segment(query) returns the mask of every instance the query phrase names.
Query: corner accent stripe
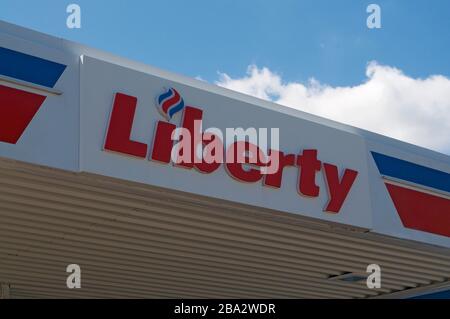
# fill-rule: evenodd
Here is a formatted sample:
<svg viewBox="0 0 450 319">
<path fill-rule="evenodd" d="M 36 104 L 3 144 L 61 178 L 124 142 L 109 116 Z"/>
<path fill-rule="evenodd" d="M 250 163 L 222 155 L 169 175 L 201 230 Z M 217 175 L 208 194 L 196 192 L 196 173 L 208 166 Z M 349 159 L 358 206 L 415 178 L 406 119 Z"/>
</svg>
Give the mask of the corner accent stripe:
<svg viewBox="0 0 450 319">
<path fill-rule="evenodd" d="M 372 152 L 373 157 L 379 170 L 382 175 L 388 176 L 407 181 L 424 186 L 430 187 L 441 191 L 450 192 L 450 174 L 445 172 L 423 166 L 403 160 L 391 157 L 380 153 Z"/>
<path fill-rule="evenodd" d="M 66 67 L 65 65 L 54 62 L 19 52 L 2 47 L 0 47 L 0 74 L 6 76 L 48 87 L 53 88 L 56 83 L 64 71 Z"/>
</svg>

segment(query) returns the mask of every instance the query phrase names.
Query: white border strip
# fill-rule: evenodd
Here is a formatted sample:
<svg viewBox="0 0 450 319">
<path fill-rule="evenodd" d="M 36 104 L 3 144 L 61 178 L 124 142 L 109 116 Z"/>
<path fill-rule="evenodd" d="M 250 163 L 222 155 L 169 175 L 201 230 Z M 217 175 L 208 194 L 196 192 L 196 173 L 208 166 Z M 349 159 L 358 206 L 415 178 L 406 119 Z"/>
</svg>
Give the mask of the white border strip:
<svg viewBox="0 0 450 319">
<path fill-rule="evenodd" d="M 408 188 L 408 189 L 415 190 L 420 192 L 429 194 L 435 196 L 450 199 L 450 194 L 444 191 L 437 189 L 421 185 L 416 184 L 412 182 L 409 182 L 388 176 L 384 175 L 382 175 L 382 176 L 386 183 L 387 183 Z"/>
<path fill-rule="evenodd" d="M 62 94 L 62 92 L 61 91 L 36 84 L 25 81 L 20 80 L 6 76 L 2 75 L 0 75 L 0 84 L 3 84 L 9 87 L 15 88 L 42 95 L 43 94 L 47 96 L 57 96 Z"/>
</svg>

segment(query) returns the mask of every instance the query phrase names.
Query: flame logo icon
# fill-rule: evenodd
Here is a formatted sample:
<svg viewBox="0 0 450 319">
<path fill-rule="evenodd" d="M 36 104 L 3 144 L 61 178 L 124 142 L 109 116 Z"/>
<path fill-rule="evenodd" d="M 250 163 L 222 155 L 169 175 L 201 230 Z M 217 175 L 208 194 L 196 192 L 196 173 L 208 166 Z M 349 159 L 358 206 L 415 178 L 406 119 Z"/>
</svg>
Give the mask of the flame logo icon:
<svg viewBox="0 0 450 319">
<path fill-rule="evenodd" d="M 158 109 L 165 118 L 170 121 L 174 114 L 178 113 L 179 111 L 183 110 L 185 105 L 183 100 L 178 91 L 173 88 L 169 88 L 169 89 L 160 95 L 159 95 L 157 99 Z"/>
</svg>

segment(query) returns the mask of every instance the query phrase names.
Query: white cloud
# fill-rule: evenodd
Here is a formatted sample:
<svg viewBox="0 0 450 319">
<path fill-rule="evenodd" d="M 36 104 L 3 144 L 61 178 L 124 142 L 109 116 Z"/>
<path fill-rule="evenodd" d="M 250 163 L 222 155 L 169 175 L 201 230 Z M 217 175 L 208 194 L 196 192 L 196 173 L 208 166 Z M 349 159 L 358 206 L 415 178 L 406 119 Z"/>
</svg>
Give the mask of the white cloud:
<svg viewBox="0 0 450 319">
<path fill-rule="evenodd" d="M 366 73 L 367 79 L 363 84 L 351 87 L 332 87 L 311 78 L 307 84 L 292 82 L 285 83 L 279 75 L 266 68 L 259 68 L 254 65 L 249 66 L 245 76 L 241 78 L 232 78 L 224 73 L 219 73 L 220 78 L 215 84 L 234 90 L 331 119 L 442 152 L 450 154 L 450 79 L 443 76 L 437 75 L 422 79 L 411 78 L 398 69 L 372 62 L 367 65 Z"/>
</svg>

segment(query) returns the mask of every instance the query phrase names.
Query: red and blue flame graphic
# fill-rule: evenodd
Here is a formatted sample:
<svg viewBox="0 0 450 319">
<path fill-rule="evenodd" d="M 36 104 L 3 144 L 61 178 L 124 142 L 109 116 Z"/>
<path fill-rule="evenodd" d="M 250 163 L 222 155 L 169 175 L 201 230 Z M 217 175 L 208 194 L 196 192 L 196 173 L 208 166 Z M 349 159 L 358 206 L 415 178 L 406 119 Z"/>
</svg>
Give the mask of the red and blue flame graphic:
<svg viewBox="0 0 450 319">
<path fill-rule="evenodd" d="M 158 96 L 157 101 L 160 113 L 168 120 L 171 120 L 174 115 L 178 112 L 182 111 L 185 106 L 184 102 L 178 91 L 173 88 L 169 88 L 163 93 Z"/>
</svg>

